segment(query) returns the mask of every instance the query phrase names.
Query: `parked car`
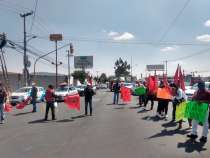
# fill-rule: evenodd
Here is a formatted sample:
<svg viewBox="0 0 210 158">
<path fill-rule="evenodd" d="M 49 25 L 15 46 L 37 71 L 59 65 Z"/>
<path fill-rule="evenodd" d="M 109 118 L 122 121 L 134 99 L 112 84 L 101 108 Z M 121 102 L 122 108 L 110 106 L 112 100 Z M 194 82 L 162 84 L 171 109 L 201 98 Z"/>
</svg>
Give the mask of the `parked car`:
<svg viewBox="0 0 210 158">
<path fill-rule="evenodd" d="M 10 103 L 13 105 L 15 105 L 21 102 L 22 102 L 27 99 L 30 95 L 32 88 L 33 87 L 23 87 L 19 89 L 12 93 L 10 99 Z M 45 89 L 42 87 L 37 87 L 38 92 L 37 93 L 37 102 L 42 102 L 44 101 L 45 93 Z"/>
<path fill-rule="evenodd" d="M 55 90 L 56 100 L 56 101 L 60 101 L 58 102 L 63 101 L 64 101 L 64 99 L 65 97 L 70 95 L 74 95 L 78 94 L 78 92 L 75 87 L 71 86 L 69 87 L 67 86 L 63 87 L 64 86 L 60 87 L 59 88 Z"/>
<path fill-rule="evenodd" d="M 185 92 L 188 98 L 188 99 L 192 99 L 193 94 L 198 90 L 198 83 L 194 84 L 190 89 L 186 89 Z M 207 90 L 210 90 L 210 82 L 205 82 L 205 86 Z"/>
<path fill-rule="evenodd" d="M 86 86 L 87 85 L 79 85 L 75 87 L 78 92 L 80 96 L 84 96 L 84 90 Z"/>
</svg>

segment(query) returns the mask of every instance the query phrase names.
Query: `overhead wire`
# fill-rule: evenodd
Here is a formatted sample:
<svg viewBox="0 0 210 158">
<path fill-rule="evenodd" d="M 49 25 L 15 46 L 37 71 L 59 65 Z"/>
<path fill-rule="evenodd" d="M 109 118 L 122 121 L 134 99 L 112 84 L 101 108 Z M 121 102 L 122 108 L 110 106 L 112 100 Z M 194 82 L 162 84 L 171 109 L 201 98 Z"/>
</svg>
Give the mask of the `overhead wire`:
<svg viewBox="0 0 210 158">
<path fill-rule="evenodd" d="M 180 18 L 184 11 L 187 7 L 189 4 L 191 0 L 186 0 L 183 7 L 181 9 L 172 21 L 168 26 L 166 30 L 162 35 L 159 41 L 160 41 L 160 42 L 164 40 L 167 35 L 175 24 L 179 18 Z"/>
<path fill-rule="evenodd" d="M 38 0 L 35 0 L 35 7 L 34 8 L 32 20 L 30 30 L 29 32 L 31 33 L 33 28 L 34 23 L 36 15 L 37 8 L 38 4 Z"/>
</svg>

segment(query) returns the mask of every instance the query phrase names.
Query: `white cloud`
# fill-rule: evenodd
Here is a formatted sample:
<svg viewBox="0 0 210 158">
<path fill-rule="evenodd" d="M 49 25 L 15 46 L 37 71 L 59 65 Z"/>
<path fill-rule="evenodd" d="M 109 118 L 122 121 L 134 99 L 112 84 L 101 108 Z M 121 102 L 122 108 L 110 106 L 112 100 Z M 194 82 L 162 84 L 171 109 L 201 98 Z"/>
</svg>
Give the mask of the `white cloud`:
<svg viewBox="0 0 210 158">
<path fill-rule="evenodd" d="M 204 25 L 207 27 L 210 27 L 210 20 L 207 20 Z"/>
<path fill-rule="evenodd" d="M 118 41 L 124 41 L 133 39 L 136 37 L 134 35 L 128 32 L 125 32 L 117 36 L 115 36 L 114 35 L 113 40 Z"/>
<path fill-rule="evenodd" d="M 204 42 L 210 42 L 210 35 L 209 34 L 206 34 L 198 36 L 195 38 L 199 41 Z"/>
<path fill-rule="evenodd" d="M 162 52 L 166 52 L 173 51 L 176 49 L 173 47 L 165 47 L 161 49 Z"/>
<path fill-rule="evenodd" d="M 114 36 L 118 36 L 120 34 L 118 32 L 110 31 L 108 34 L 108 36 L 113 37 Z"/>
</svg>

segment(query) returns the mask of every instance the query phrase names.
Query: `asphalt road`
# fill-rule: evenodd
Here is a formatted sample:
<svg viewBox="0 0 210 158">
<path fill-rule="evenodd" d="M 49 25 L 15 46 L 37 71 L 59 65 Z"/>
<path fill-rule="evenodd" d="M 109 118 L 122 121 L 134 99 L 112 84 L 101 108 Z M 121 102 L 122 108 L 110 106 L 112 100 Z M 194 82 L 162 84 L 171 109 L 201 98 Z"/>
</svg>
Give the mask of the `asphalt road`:
<svg viewBox="0 0 210 158">
<path fill-rule="evenodd" d="M 174 124 L 164 120 L 157 120 L 154 116 L 156 111 L 146 111 L 142 109 L 136 108 L 137 99 L 135 96 L 129 105 L 112 105 L 112 93 L 100 90 L 94 98 L 94 116 L 83 117 L 84 107 L 80 112 L 69 110 L 64 104 L 60 104 L 56 114 L 57 116 L 57 121 L 51 121 L 43 122 L 44 113 L 43 111 L 44 104 L 39 104 L 39 109 L 37 113 L 29 113 L 33 109 L 30 105 L 23 110 L 14 110 L 9 114 L 7 114 L 7 119 L 5 124 L 0 126 L 0 158 L 138 158 L 187 158 L 196 157 L 209 158 L 210 153 L 209 142 L 205 145 L 191 142 L 186 138 L 186 134 L 190 132 L 187 128 L 187 123 L 184 124 L 184 128 L 181 130 L 176 130 L 177 126 Z M 81 105 L 84 106 L 83 98 L 81 98 Z"/>
</svg>

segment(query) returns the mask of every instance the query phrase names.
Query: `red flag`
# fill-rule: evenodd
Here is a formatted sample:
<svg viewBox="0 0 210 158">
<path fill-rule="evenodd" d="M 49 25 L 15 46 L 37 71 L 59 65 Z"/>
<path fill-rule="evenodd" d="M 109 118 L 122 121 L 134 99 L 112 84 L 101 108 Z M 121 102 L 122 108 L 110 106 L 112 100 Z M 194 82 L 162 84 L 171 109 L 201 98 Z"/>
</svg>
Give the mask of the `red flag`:
<svg viewBox="0 0 210 158">
<path fill-rule="evenodd" d="M 178 64 L 174 77 L 174 84 L 179 85 L 179 72 L 180 68 Z"/>
<path fill-rule="evenodd" d="M 4 107 L 4 111 L 7 112 L 11 112 L 12 110 L 12 105 L 8 103 L 6 103 Z"/>
<path fill-rule="evenodd" d="M 179 85 L 182 90 L 185 91 L 185 88 L 184 77 L 181 70 L 181 68 L 180 66 L 179 73 Z"/>
<path fill-rule="evenodd" d="M 80 97 L 77 93 L 77 95 L 73 95 L 67 96 L 64 98 L 64 102 L 68 107 L 70 109 L 75 109 L 79 111 L 80 111 Z"/>
<path fill-rule="evenodd" d="M 148 84 L 147 84 L 149 91 L 149 92 L 154 93 L 158 92 L 157 91 L 158 86 L 157 77 L 155 76 L 149 76 L 148 80 Z"/>
<path fill-rule="evenodd" d="M 121 97 L 123 101 L 123 102 L 127 103 L 131 101 L 131 89 L 130 89 L 126 87 L 122 87 L 121 90 Z"/>
<path fill-rule="evenodd" d="M 21 109 L 25 108 L 28 104 L 29 100 L 30 102 L 30 98 L 29 96 L 26 100 L 16 105 L 16 109 Z"/>
</svg>

